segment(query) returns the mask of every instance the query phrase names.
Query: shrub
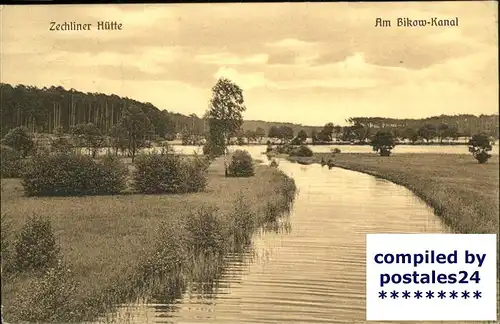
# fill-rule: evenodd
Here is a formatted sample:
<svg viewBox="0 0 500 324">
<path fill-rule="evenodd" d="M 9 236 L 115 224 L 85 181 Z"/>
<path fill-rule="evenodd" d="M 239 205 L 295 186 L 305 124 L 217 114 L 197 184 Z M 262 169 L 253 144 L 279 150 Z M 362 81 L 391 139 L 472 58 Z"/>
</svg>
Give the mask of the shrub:
<svg viewBox="0 0 500 324">
<path fill-rule="evenodd" d="M 185 160 L 182 164 L 185 170 L 186 174 L 185 173 L 186 178 L 184 183 L 185 187 L 184 192 L 196 192 L 203 191 L 206 187 L 208 183 L 207 172 L 208 168 L 210 164 L 209 160 L 202 158 L 196 154 L 195 154 L 193 158 Z"/>
<path fill-rule="evenodd" d="M 286 175 L 283 171 L 279 170 L 276 173 L 277 180 L 278 182 L 278 179 L 281 184 L 279 188 L 277 188 L 277 192 L 279 196 L 284 198 L 286 204 L 291 205 L 293 202 L 295 198 L 297 190 L 296 184 L 294 179 Z M 287 211 L 289 209 L 288 205 L 287 207 Z"/>
<path fill-rule="evenodd" d="M 274 201 L 268 201 L 265 207 L 264 214 L 264 222 L 267 223 L 271 223 L 275 222 L 278 218 L 280 216 L 281 212 L 277 203 L 277 199 L 272 200 Z"/>
<path fill-rule="evenodd" d="M 203 146 L 203 154 L 210 157 L 212 159 L 224 155 L 224 149 L 221 145 L 217 145 L 212 142 L 213 141 L 207 140 L 205 144 Z"/>
<path fill-rule="evenodd" d="M 126 185 L 129 171 L 127 167 L 120 158 L 111 154 L 107 154 L 102 158 L 100 162 L 97 166 L 97 171 L 101 177 L 95 181 L 96 194 L 103 194 L 101 193 L 113 194 L 118 193 L 126 189 Z"/>
<path fill-rule="evenodd" d="M 235 202 L 235 206 L 232 217 L 231 235 L 233 242 L 233 246 L 236 250 L 240 250 L 243 247 L 251 243 L 251 239 L 253 232 L 257 225 L 255 213 L 251 209 L 249 204 L 245 202 L 244 198 L 240 195 Z"/>
<path fill-rule="evenodd" d="M 221 255 L 225 250 L 227 246 L 227 233 L 223 225 L 218 209 L 212 206 L 203 206 L 196 211 L 188 216 L 186 220 L 185 227 L 188 234 L 187 241 L 190 248 L 194 255 Z"/>
<path fill-rule="evenodd" d="M 141 155 L 135 162 L 136 169 L 134 173 L 134 186 L 139 192 L 148 194 L 169 193 L 182 193 L 195 192 L 204 190 L 207 184 L 207 177 L 206 173 L 208 166 L 208 162 L 196 156 L 190 160 L 182 160 L 180 156 L 174 154 L 160 155 L 153 154 L 151 155 Z"/>
<path fill-rule="evenodd" d="M 17 271 L 44 270 L 56 264 L 59 252 L 59 249 L 49 220 L 36 217 L 30 217 L 17 235 L 14 245 L 13 265 Z"/>
<path fill-rule="evenodd" d="M 469 150 L 473 155 L 476 160 L 480 163 L 486 163 L 491 156 L 488 152 L 492 150 L 492 146 L 489 138 L 485 135 L 481 134 L 477 134 L 472 137 L 468 142 Z"/>
<path fill-rule="evenodd" d="M 231 162 L 228 167 L 228 175 L 235 177 L 249 177 L 254 175 L 254 168 L 252 158 L 248 152 L 244 150 L 236 150 L 232 155 Z"/>
<path fill-rule="evenodd" d="M 484 151 L 477 153 L 474 156 L 476 159 L 480 164 L 485 163 L 487 162 L 489 158 L 491 158 L 492 155 Z"/>
<path fill-rule="evenodd" d="M 278 162 L 274 159 L 273 159 L 270 164 L 271 167 L 278 167 L 279 166 Z"/>
<path fill-rule="evenodd" d="M 293 146 L 292 146 L 288 144 L 283 144 L 285 145 L 278 145 L 276 148 L 277 153 L 282 154 L 288 154 L 293 150 Z"/>
<path fill-rule="evenodd" d="M 1 174 L 1 178 L 16 178 L 21 177 L 22 171 L 24 164 L 21 155 L 21 153 L 10 147 L 5 145 L 1 145 L 0 148 L 1 162 L 0 160 Z"/>
<path fill-rule="evenodd" d="M 67 322 L 65 316 L 75 311 L 75 307 L 74 303 L 76 294 L 76 283 L 72 279 L 70 269 L 61 262 L 60 262 L 53 267 L 48 269 L 43 276 L 32 279 L 29 285 L 24 286 L 16 296 L 12 306 L 11 313 L 18 314 L 19 319 L 31 322 Z"/>
<path fill-rule="evenodd" d="M 313 155 L 313 154 L 312 150 L 308 147 L 304 145 L 300 145 L 299 147 L 295 149 L 290 151 L 289 155 L 291 156 L 304 157 L 312 157 Z"/>
<path fill-rule="evenodd" d="M 10 130 L 4 137 L 1 141 L 1 144 L 9 146 L 20 152 L 21 152 L 22 157 L 25 157 L 32 152 L 35 148 L 35 144 L 29 133 L 26 128 L 22 127 L 17 127 Z"/>
<path fill-rule="evenodd" d="M 110 157 L 105 157 L 102 162 L 98 163 L 88 156 L 70 153 L 58 153 L 53 155 L 45 154 L 37 155 L 28 165 L 23 175 L 23 185 L 26 195 L 31 196 L 72 196 L 85 195 L 114 194 L 118 193 L 126 187 L 126 177 L 128 172 L 126 168 L 118 159 Z"/>
<path fill-rule="evenodd" d="M 396 143 L 393 136 L 391 132 L 383 131 L 378 131 L 375 135 L 371 142 L 371 144 L 373 151 L 378 152 L 379 152 L 380 156 L 390 156 L 392 152 L 391 153 L 392 149 L 396 146 Z"/>
<path fill-rule="evenodd" d="M 332 153 L 341 153 L 341 150 L 338 148 L 334 148 L 332 151 Z"/>
<path fill-rule="evenodd" d="M 327 163 L 328 168 L 331 169 L 334 167 L 334 163 L 333 160 L 329 159 Z"/>
<path fill-rule="evenodd" d="M 184 176 L 181 164 L 181 158 L 177 155 L 170 154 L 168 155 L 140 155 L 134 163 L 136 168 L 133 176 L 135 188 L 140 192 L 149 194 L 164 193 L 178 193 L 182 192 Z"/>
<path fill-rule="evenodd" d="M 140 263 L 140 274 L 144 277 L 140 278 L 145 281 L 152 278 L 163 278 L 173 274 L 179 274 L 184 266 L 187 262 L 186 239 L 182 230 L 177 224 L 173 224 L 170 222 L 162 222 L 158 228 L 154 242 L 153 252 L 147 256 L 145 261 Z"/>
</svg>

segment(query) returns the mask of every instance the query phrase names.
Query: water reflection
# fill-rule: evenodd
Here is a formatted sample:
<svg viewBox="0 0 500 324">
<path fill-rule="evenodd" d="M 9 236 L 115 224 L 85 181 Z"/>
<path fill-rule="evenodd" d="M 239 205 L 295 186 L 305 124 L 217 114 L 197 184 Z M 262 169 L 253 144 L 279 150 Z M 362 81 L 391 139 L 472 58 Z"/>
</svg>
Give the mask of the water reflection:
<svg viewBox="0 0 500 324">
<path fill-rule="evenodd" d="M 273 248 L 266 244 L 266 237 L 271 233 L 278 235 L 285 235 L 291 232 L 290 216 L 286 214 L 266 225 L 254 234 L 253 239 L 258 243 L 244 246 L 237 252 L 230 253 L 216 262 L 208 260 L 192 273 L 184 286 L 178 283 L 156 282 L 150 283 L 151 287 L 146 294 L 147 297 L 143 297 L 132 303 L 121 305 L 115 313 L 106 315 L 97 323 L 177 323 L 182 314 L 188 312 L 190 318 L 199 318 L 205 320 L 213 316 L 209 314 L 214 313 L 217 300 L 231 299 L 231 285 L 243 284 L 243 279 L 251 264 L 265 264 L 269 262 L 273 254 Z"/>
</svg>

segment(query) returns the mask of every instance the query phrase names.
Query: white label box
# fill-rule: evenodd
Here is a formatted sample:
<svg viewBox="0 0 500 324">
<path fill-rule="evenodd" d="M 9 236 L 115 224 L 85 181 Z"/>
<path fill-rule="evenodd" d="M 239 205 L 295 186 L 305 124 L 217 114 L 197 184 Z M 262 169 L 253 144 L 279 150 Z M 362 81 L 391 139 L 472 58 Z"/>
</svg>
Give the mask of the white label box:
<svg viewBox="0 0 500 324">
<path fill-rule="evenodd" d="M 408 320 L 423 321 L 470 320 L 475 321 L 497 321 L 497 239 L 495 234 L 367 234 L 366 247 L 366 316 L 368 321 L 404 321 Z"/>
</svg>

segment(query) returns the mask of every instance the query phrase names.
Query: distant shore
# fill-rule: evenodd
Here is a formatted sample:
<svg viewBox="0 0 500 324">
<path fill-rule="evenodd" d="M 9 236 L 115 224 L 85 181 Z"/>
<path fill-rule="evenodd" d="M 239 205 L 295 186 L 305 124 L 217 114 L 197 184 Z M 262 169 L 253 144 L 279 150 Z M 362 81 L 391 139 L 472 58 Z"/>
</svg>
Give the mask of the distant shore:
<svg viewBox="0 0 500 324">
<path fill-rule="evenodd" d="M 411 146 L 468 146 L 468 142 L 461 142 L 439 143 L 411 143 L 401 142 L 396 145 Z M 371 146 L 370 143 L 361 143 L 339 142 L 331 142 L 329 143 L 306 143 L 306 145 L 311 146 L 336 146 L 334 145 L 343 146 Z M 172 145 L 189 146 L 200 146 L 204 144 L 183 144 L 179 141 L 168 141 L 168 143 Z M 257 146 L 268 145 L 267 143 L 245 143 L 240 146 Z M 271 143 L 271 145 L 285 145 L 285 143 Z M 239 144 L 230 144 L 235 146 L 239 146 Z M 491 145 L 498 145 L 498 143 L 496 142 Z"/>
<path fill-rule="evenodd" d="M 468 146 L 468 142 L 417 142 L 413 143 L 409 142 L 397 142 L 396 145 L 417 146 Z M 305 143 L 305 145 L 312 146 L 336 146 L 334 145 L 343 146 L 370 146 L 372 145 L 368 142 L 361 143 L 357 142 L 318 142 L 314 143 Z M 184 144 L 179 140 L 175 140 L 173 141 L 167 141 L 170 145 L 193 146 L 200 146 L 204 144 Z M 268 142 L 251 142 L 242 144 L 240 146 L 257 146 L 268 145 Z M 271 141 L 270 145 L 284 145 L 287 143 L 273 142 Z M 233 143 L 231 145 L 235 146 L 239 146 L 241 144 Z M 498 145 L 498 140 L 491 144 L 494 145 Z"/>
</svg>

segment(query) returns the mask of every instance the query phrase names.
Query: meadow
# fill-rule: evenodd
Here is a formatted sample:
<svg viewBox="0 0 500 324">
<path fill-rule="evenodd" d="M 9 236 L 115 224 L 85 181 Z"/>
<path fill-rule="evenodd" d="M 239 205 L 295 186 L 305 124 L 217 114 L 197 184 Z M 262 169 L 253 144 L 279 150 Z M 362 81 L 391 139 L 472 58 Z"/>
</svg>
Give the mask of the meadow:
<svg viewBox="0 0 500 324">
<path fill-rule="evenodd" d="M 16 322 L 20 320 L 69 321 L 91 320 L 100 314 L 107 312 L 116 304 L 137 297 L 138 284 L 144 284 L 146 272 L 154 272 L 162 267 L 170 267 L 171 262 L 165 259 L 193 259 L 185 245 L 176 245 L 189 234 L 184 224 L 198 211 L 216 208 L 217 220 L 211 231 L 206 230 L 206 222 L 192 223 L 201 225 L 193 230 L 204 237 L 193 237 L 197 244 L 208 244 L 216 238 L 226 242 L 230 231 L 253 231 L 266 220 L 277 217 L 288 208 L 295 193 L 295 186 L 292 180 L 276 169 L 261 165 L 255 165 L 255 175 L 251 177 L 225 177 L 223 159 L 216 159 L 208 169 L 208 187 L 201 192 L 186 194 L 167 194 L 149 195 L 134 193 L 103 196 L 65 197 L 25 197 L 20 179 L 2 179 L 1 188 L 2 220 L 2 241 L 13 242 L 16 234 L 31 216 L 41 216 L 50 220 L 67 271 L 61 279 L 57 273 L 55 281 L 72 283 L 62 287 L 57 285 L 49 293 L 48 299 L 54 301 L 51 305 L 28 296 L 34 283 L 41 282 L 33 273 L 2 274 L 2 302 L 5 320 Z M 247 220 L 252 226 L 243 226 L 245 222 L 235 223 L 245 213 L 250 215 Z M 237 202 L 243 200 L 248 209 L 243 211 Z M 182 280 L 181 276 L 170 271 L 167 276 L 178 276 L 174 280 Z M 163 259 L 154 253 L 165 253 Z M 172 237 L 180 239 L 173 243 Z M 246 237 L 252 233 L 242 233 Z"/>
</svg>

